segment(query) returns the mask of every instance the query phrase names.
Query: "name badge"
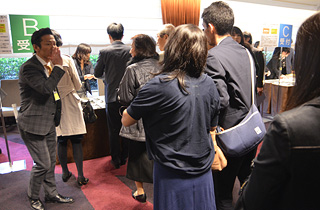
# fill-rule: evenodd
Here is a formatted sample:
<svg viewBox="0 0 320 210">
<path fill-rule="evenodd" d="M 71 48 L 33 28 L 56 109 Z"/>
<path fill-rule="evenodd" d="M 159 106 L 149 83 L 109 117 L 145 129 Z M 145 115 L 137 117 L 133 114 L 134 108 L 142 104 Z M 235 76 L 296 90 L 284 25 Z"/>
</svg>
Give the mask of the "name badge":
<svg viewBox="0 0 320 210">
<path fill-rule="evenodd" d="M 54 97 L 55 101 L 61 100 L 60 99 L 59 95 L 57 91 L 54 91 Z"/>
</svg>

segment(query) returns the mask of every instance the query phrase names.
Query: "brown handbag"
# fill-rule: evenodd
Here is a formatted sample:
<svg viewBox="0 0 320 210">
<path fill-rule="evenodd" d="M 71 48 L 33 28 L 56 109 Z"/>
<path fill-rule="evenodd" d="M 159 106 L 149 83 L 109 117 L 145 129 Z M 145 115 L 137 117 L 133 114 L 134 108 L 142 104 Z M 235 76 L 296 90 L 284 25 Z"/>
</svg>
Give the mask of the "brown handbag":
<svg viewBox="0 0 320 210">
<path fill-rule="evenodd" d="M 224 155 L 219 146 L 217 145 L 216 140 L 216 131 L 210 131 L 211 137 L 213 142 L 215 153 L 214 160 L 211 166 L 211 169 L 214 171 L 222 171 L 227 165 L 227 160 Z"/>
</svg>

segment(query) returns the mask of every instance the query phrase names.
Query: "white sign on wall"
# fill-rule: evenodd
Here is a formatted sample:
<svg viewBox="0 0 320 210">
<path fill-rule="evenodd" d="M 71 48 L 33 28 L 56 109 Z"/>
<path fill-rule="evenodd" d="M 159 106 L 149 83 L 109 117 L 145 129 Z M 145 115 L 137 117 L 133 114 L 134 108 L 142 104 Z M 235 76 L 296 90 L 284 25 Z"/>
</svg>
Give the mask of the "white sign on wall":
<svg viewBox="0 0 320 210">
<path fill-rule="evenodd" d="M 263 27 L 263 31 L 262 33 L 260 46 L 263 47 L 276 47 L 278 43 L 277 44 L 278 38 L 278 31 L 279 25 L 271 25 Z"/>
<path fill-rule="evenodd" d="M 0 54 L 11 54 L 12 52 L 10 41 L 9 28 L 7 15 L 0 15 Z"/>
<path fill-rule="evenodd" d="M 292 34 L 292 25 L 284 24 L 273 24 L 275 25 L 271 25 L 263 27 L 263 31 L 262 33 L 260 46 L 263 47 L 289 47 L 291 46 Z"/>
</svg>

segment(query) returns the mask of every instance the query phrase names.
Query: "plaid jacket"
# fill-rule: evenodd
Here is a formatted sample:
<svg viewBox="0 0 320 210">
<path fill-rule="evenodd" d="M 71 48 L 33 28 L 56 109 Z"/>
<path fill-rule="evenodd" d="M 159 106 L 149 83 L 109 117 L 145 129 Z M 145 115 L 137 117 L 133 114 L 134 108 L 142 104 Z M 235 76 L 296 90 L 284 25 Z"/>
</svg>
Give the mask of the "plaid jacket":
<svg viewBox="0 0 320 210">
<path fill-rule="evenodd" d="M 21 107 L 19 111 L 18 120 L 18 124 L 19 128 L 27 132 L 39 135 L 46 135 L 55 123 L 54 120 L 57 109 L 57 104 L 54 99 L 54 95 L 53 93 L 56 88 L 58 83 L 64 74 L 64 70 L 58 67 L 54 67 L 50 77 L 47 77 L 44 67 L 36 57 L 35 55 L 27 61 L 20 67 L 19 76 L 19 80 L 21 103 Z"/>
</svg>

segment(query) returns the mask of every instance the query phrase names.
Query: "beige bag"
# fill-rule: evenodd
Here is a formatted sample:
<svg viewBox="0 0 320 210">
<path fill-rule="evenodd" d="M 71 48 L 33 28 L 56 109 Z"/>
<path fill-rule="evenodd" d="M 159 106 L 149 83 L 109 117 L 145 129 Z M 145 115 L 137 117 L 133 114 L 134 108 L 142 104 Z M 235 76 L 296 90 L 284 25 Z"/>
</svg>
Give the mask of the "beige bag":
<svg viewBox="0 0 320 210">
<path fill-rule="evenodd" d="M 222 171 L 227 165 L 227 160 L 224 155 L 219 146 L 217 145 L 216 140 L 216 133 L 215 131 L 211 131 L 210 133 L 212 138 L 215 152 L 214 160 L 211 166 L 211 169 L 214 171 Z"/>
</svg>

